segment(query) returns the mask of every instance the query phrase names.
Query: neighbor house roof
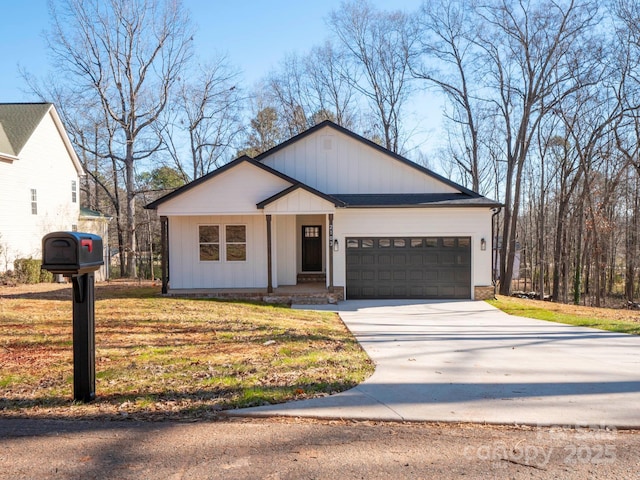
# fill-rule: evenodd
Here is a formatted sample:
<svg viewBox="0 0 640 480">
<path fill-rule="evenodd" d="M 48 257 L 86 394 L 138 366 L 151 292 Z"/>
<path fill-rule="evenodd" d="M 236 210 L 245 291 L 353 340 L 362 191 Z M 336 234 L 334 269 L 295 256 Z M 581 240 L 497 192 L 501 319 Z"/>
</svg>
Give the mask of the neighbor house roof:
<svg viewBox="0 0 640 480">
<path fill-rule="evenodd" d="M 113 217 L 104 214 L 98 211 L 93 210 L 85 207 L 80 207 L 80 217 L 86 219 L 92 219 L 111 220 Z"/>
<path fill-rule="evenodd" d="M 22 149 L 44 116 L 53 105 L 50 103 L 7 103 L 5 104 L 0 104 L 0 126 L 2 130 L 0 133 L 0 152 L 9 154 L 15 156 L 19 155 Z"/>
<path fill-rule="evenodd" d="M 73 147 L 56 109 L 52 103 L 43 102 L 41 103 L 0 103 L 0 156 L 12 161 L 17 159 L 38 126 L 46 115 L 50 114 L 52 119 L 73 164 L 79 176 L 84 176 L 82 165 Z"/>
</svg>

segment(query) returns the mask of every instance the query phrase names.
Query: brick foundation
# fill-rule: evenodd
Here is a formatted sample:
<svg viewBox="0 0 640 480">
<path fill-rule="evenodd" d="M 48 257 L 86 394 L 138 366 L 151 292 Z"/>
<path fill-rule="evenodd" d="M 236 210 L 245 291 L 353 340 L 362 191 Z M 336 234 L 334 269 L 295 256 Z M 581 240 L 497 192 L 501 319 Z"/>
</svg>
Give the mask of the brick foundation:
<svg viewBox="0 0 640 480">
<path fill-rule="evenodd" d="M 492 284 L 491 286 L 476 286 L 474 289 L 474 299 L 478 301 L 494 299 L 495 297 L 495 288 Z"/>
</svg>

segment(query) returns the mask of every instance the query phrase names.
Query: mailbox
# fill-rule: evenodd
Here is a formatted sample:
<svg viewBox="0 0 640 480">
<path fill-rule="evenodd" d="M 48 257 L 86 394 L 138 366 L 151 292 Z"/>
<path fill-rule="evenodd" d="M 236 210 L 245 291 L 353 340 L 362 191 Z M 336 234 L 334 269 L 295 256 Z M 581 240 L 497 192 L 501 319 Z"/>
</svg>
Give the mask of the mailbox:
<svg viewBox="0 0 640 480">
<path fill-rule="evenodd" d="M 42 254 L 43 258 L 42 269 L 47 270 L 55 274 L 74 275 L 97 271 L 104 263 L 103 256 L 103 243 L 101 237 L 94 234 L 79 232 L 53 232 L 44 236 L 42 242 Z"/>
</svg>

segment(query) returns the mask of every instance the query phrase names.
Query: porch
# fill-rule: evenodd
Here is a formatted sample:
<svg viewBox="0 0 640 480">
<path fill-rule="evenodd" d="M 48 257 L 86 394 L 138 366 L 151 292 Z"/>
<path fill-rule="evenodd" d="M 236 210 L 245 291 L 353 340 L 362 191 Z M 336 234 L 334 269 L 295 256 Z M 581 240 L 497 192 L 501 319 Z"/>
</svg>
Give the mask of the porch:
<svg viewBox="0 0 640 480">
<path fill-rule="evenodd" d="M 334 287 L 331 293 L 325 283 L 315 283 L 302 283 L 295 285 L 285 285 L 273 288 L 273 293 L 268 293 L 267 288 L 210 288 L 188 289 L 168 289 L 166 296 L 188 298 L 209 298 L 244 301 L 260 301 L 274 304 L 301 305 L 334 304 L 344 299 L 344 287 Z"/>
</svg>

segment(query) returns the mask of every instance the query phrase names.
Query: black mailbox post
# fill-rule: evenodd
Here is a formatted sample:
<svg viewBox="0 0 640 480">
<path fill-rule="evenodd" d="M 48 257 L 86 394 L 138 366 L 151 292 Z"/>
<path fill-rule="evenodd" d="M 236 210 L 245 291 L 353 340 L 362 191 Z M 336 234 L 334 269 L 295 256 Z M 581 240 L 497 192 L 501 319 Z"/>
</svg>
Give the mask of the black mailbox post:
<svg viewBox="0 0 640 480">
<path fill-rule="evenodd" d="M 88 402 L 95 399 L 95 304 L 94 285 L 95 281 L 94 272 L 104 264 L 103 255 L 103 245 L 101 237 L 93 234 L 78 232 L 53 232 L 44 236 L 42 241 L 43 269 L 55 274 L 60 274 L 72 278 L 73 288 L 73 339 L 74 373 L 74 400 Z"/>
</svg>

